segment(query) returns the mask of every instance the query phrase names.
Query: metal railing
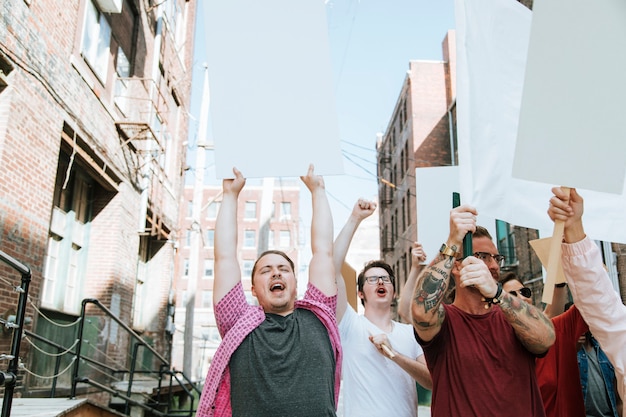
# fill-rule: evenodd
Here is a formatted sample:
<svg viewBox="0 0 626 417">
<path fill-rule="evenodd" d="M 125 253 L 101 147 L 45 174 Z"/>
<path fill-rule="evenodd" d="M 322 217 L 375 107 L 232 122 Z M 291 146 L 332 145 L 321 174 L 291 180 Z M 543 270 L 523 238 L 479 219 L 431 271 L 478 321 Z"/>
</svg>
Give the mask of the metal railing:
<svg viewBox="0 0 626 417">
<path fill-rule="evenodd" d="M 1 415 L 3 417 L 10 417 L 13 395 L 16 383 L 19 364 L 19 354 L 25 317 L 26 305 L 31 277 L 31 269 L 4 252 L 0 251 L 0 260 L 21 274 L 21 286 L 17 289 L 19 295 L 17 311 L 13 331 L 10 354 L 10 360 L 8 368 L 6 372 L 0 372 L 0 384 L 4 385 L 5 389 Z"/>
<path fill-rule="evenodd" d="M 164 416 L 192 416 L 195 411 L 194 406 L 195 399 L 194 392 L 200 394 L 199 388 L 181 373 L 170 369 L 170 363 L 139 335 L 96 299 L 83 299 L 77 338 L 78 342 L 75 349 L 75 358 L 70 397 L 75 398 L 78 384 L 86 384 L 109 393 L 114 397 L 122 400 L 122 411 L 129 416 L 131 406 L 136 406 L 150 411 L 153 415 Z M 83 335 L 87 319 L 87 305 L 95 307 L 107 317 L 115 322 L 130 338 L 130 354 L 128 368 L 117 368 L 96 360 L 83 351 L 83 346 L 86 342 Z M 111 376 L 116 376 L 126 384 L 126 390 L 115 389 L 88 376 L 86 372 L 81 372 L 82 364 L 88 364 L 92 367 L 96 367 L 103 373 L 109 372 Z M 152 394 L 142 395 L 143 401 L 133 398 L 135 387 L 140 385 L 136 380 L 138 375 L 147 376 L 154 385 Z M 188 400 L 189 407 L 181 410 L 174 407 L 172 393 L 176 387 Z M 150 362 L 153 366 L 146 366 L 144 362 Z M 164 380 L 168 382 L 167 389 L 164 385 Z M 163 392 L 168 392 L 166 397 Z M 140 381 L 145 384 L 146 380 Z"/>
<path fill-rule="evenodd" d="M 127 415 L 131 415 L 131 407 L 138 407 L 147 411 L 147 415 L 169 417 L 190 417 L 194 415 L 196 399 L 201 395 L 200 388 L 182 373 L 171 368 L 170 363 L 152 346 L 118 317 L 96 299 L 86 299 L 82 301 L 75 342 L 70 348 L 24 328 L 25 316 L 31 272 L 29 268 L 0 250 L 0 259 L 22 275 L 21 286 L 14 289 L 20 294 L 15 321 L 0 320 L 8 328 L 12 330 L 11 354 L 4 356 L 11 359 L 6 372 L 0 371 L 0 384 L 5 386 L 1 417 L 10 417 L 13 396 L 20 364 L 20 343 L 24 335 L 37 342 L 39 351 L 44 347 L 54 358 L 54 377 L 50 378 L 51 383 L 49 387 L 50 398 L 67 396 L 68 380 L 65 380 L 65 395 L 58 395 L 61 363 L 71 363 L 71 377 L 69 383 L 69 397 L 75 398 L 81 386 L 80 395 L 97 392 L 107 392 L 111 399 L 108 407 Z M 90 339 L 89 331 L 85 331 L 86 326 L 91 325 L 93 317 L 104 318 L 112 326 L 114 322 L 118 329 L 119 339 L 128 339 L 128 344 L 120 343 L 119 346 L 129 346 L 121 353 L 127 357 L 121 360 L 112 358 Z M 111 343 L 107 348 L 120 355 L 117 345 Z M 94 389 L 82 389 L 83 385 Z"/>
</svg>

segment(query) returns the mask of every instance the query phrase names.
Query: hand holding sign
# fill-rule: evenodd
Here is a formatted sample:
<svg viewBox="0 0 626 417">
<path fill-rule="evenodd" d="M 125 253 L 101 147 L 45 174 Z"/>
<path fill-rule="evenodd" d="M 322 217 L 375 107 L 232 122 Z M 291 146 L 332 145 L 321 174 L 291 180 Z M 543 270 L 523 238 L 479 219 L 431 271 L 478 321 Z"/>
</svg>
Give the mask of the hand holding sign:
<svg viewBox="0 0 626 417">
<path fill-rule="evenodd" d="M 562 270 L 561 263 L 561 246 L 564 230 L 564 220 L 555 220 L 553 235 L 550 241 L 550 246 L 547 267 L 547 274 L 542 297 L 542 303 L 551 304 L 552 302 L 554 291 L 554 285 L 562 281 L 558 282 L 557 277 L 558 271 Z M 567 187 L 560 187 L 564 194 L 569 194 L 570 189 Z"/>
<path fill-rule="evenodd" d="M 626 151 L 626 141 L 616 139 L 622 130 L 620 119 L 624 108 L 617 97 L 626 92 L 626 83 L 621 76 L 626 68 L 626 57 L 622 56 L 609 66 L 601 62 L 607 51 L 623 50 L 626 46 L 626 28 L 623 24 L 626 14 L 623 1 L 615 0 L 594 3 L 592 11 L 584 3 L 555 0 L 534 4 L 532 24 L 513 168 L 513 176 L 520 179 L 618 194 L 623 191 L 626 167 L 623 156 Z M 562 213 L 553 218 L 555 222 L 543 301 L 550 304 L 555 280 L 556 266 L 560 260 L 560 247 L 563 228 Z M 563 202 L 569 201 L 569 187 L 554 194 L 564 198 Z M 563 15 L 563 7 L 567 7 L 568 15 Z M 621 81 L 614 84 L 614 76 Z M 593 82 L 580 80 L 598 80 Z"/>
</svg>

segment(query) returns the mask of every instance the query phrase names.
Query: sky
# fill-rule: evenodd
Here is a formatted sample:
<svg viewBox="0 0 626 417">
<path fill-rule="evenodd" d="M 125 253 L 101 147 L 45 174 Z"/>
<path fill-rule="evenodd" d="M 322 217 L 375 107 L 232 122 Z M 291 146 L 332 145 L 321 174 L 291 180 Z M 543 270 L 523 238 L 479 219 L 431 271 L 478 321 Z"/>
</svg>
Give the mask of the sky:
<svg viewBox="0 0 626 417">
<path fill-rule="evenodd" d="M 355 202 L 361 197 L 371 199 L 377 197 L 376 158 L 375 149 L 377 134 L 385 131 L 404 81 L 410 60 L 429 60 L 440 61 L 442 57 L 441 44 L 448 30 L 454 29 L 454 0 L 325 0 L 333 75 L 333 85 L 343 158 L 344 176 L 326 176 L 325 181 L 337 232 L 348 217 Z M 201 19 L 205 12 L 204 1 L 198 2 L 198 20 L 196 30 L 191 117 L 188 164 L 193 167 L 195 158 L 193 151 L 196 142 L 204 67 L 206 60 L 206 36 Z M 213 156 L 209 150 L 207 161 L 206 182 L 213 184 L 220 184 L 211 168 Z M 303 200 L 301 217 L 304 225 L 310 224 L 310 209 Z M 187 179 L 187 184 L 193 184 L 193 169 Z"/>
</svg>

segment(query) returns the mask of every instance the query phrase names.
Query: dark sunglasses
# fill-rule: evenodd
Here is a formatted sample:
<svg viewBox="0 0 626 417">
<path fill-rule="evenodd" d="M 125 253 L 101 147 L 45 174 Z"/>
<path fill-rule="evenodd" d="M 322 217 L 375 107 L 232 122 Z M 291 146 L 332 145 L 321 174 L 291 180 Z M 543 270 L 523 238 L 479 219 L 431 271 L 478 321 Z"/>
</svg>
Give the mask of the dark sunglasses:
<svg viewBox="0 0 626 417">
<path fill-rule="evenodd" d="M 530 288 L 526 287 L 523 287 L 517 290 L 509 291 L 508 290 L 509 294 L 510 294 L 514 296 L 518 296 L 518 292 L 523 296 L 526 298 L 531 298 L 532 294 L 532 290 Z"/>
</svg>

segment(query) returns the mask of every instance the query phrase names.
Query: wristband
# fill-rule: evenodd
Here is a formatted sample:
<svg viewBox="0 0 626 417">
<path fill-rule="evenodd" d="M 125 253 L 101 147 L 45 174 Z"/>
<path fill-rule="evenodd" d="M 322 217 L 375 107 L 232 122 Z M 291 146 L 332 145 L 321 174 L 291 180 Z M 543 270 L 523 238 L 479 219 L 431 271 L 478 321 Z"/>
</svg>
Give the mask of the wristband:
<svg viewBox="0 0 626 417">
<path fill-rule="evenodd" d="M 439 251 L 444 255 L 446 255 L 455 258 L 459 257 L 459 253 L 458 253 L 448 246 L 447 245 L 446 243 L 443 243 Z"/>
<path fill-rule="evenodd" d="M 488 303 L 485 305 L 485 309 L 487 309 L 493 304 L 500 304 L 502 300 L 501 300 L 500 296 L 501 298 L 503 291 L 502 285 L 499 281 L 497 284 L 497 289 L 496 293 L 493 298 L 484 297 L 484 301 Z"/>
</svg>

